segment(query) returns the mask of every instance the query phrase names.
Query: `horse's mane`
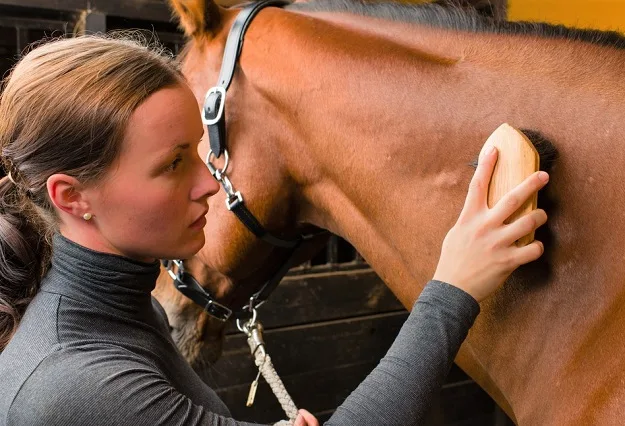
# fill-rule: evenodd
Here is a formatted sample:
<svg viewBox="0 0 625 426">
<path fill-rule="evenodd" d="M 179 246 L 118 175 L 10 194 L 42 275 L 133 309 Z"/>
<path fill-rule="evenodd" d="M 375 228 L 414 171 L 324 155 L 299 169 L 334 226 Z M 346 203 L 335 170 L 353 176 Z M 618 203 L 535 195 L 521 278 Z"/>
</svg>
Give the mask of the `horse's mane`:
<svg viewBox="0 0 625 426">
<path fill-rule="evenodd" d="M 618 32 L 571 28 L 561 25 L 533 22 L 514 22 L 499 20 L 479 14 L 476 10 L 469 7 L 445 6 L 433 3 L 419 4 L 404 4 L 388 2 L 380 3 L 369 3 L 362 0 L 313 0 L 309 2 L 292 4 L 286 8 L 296 10 L 314 12 L 341 12 L 385 19 L 395 21 L 407 22 L 459 31 L 478 32 L 486 32 L 498 34 L 509 34 L 533 36 L 579 41 L 605 46 L 625 49 L 625 37 Z"/>
</svg>

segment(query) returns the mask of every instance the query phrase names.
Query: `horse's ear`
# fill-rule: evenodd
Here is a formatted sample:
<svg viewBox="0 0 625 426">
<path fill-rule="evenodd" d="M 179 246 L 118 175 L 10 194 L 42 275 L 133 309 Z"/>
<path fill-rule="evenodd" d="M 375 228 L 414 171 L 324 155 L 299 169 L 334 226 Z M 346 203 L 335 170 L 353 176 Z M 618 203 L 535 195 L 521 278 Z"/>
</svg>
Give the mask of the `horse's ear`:
<svg viewBox="0 0 625 426">
<path fill-rule="evenodd" d="M 209 36 L 213 35 L 219 26 L 221 18 L 219 9 L 213 0 L 168 0 L 173 11 L 174 15 L 178 20 L 181 28 L 188 37 L 197 38 Z"/>
</svg>

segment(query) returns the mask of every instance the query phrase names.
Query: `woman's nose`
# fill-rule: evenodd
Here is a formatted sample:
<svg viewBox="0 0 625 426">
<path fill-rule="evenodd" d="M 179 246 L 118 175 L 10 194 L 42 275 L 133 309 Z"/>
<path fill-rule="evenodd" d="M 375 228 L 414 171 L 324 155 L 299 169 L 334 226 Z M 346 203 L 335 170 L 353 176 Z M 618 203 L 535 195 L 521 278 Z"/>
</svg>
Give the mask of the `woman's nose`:
<svg viewBox="0 0 625 426">
<path fill-rule="evenodd" d="M 202 162 L 199 168 L 199 172 L 197 173 L 196 182 L 192 191 L 191 195 L 193 200 L 214 196 L 218 191 L 219 193 L 220 186 L 217 180 L 213 176 L 207 166 Z"/>
</svg>

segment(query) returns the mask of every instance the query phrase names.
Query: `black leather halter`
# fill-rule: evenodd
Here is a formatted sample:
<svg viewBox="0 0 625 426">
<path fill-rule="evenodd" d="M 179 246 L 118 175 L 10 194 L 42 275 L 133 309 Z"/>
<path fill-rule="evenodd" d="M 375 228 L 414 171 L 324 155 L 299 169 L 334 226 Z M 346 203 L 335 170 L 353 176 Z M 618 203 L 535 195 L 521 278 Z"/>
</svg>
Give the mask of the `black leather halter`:
<svg viewBox="0 0 625 426">
<path fill-rule="evenodd" d="M 223 154 L 226 148 L 225 105 L 226 92 L 231 83 L 242 47 L 245 33 L 253 18 L 264 8 L 270 6 L 282 7 L 292 2 L 284 0 L 265 0 L 249 4 L 243 8 L 237 17 L 229 33 L 225 48 L 222 64 L 217 84 L 206 93 L 203 111 L 203 119 L 208 128 L 211 150 L 218 159 Z"/>
<path fill-rule="evenodd" d="M 206 164 L 215 178 L 220 182 L 226 193 L 226 205 L 255 236 L 276 247 L 291 249 L 287 259 L 277 272 L 250 297 L 249 302 L 238 310 L 231 309 L 217 302 L 212 295 L 203 288 L 192 275 L 184 271 L 183 261 L 164 261 L 163 263 L 172 277 L 176 288 L 186 296 L 204 308 L 208 314 L 225 322 L 233 313 L 237 317 L 252 312 L 265 301 L 291 267 L 298 249 L 302 242 L 316 236 L 312 235 L 301 236 L 294 239 L 285 239 L 275 236 L 266 230 L 246 206 L 241 193 L 235 190 L 226 173 L 229 160 L 226 144 L 225 106 L 226 92 L 231 83 L 242 47 L 245 31 L 258 12 L 267 6 L 284 6 L 291 2 L 283 0 L 265 0 L 250 4 L 243 8 L 235 20 L 227 39 L 222 65 L 217 85 L 208 90 L 202 110 L 202 121 L 207 125 L 210 144 L 210 151 L 206 158 Z M 221 169 L 216 168 L 210 160 L 213 155 L 218 158 L 225 155 L 225 166 Z M 178 266 L 175 272 L 173 265 Z"/>
</svg>

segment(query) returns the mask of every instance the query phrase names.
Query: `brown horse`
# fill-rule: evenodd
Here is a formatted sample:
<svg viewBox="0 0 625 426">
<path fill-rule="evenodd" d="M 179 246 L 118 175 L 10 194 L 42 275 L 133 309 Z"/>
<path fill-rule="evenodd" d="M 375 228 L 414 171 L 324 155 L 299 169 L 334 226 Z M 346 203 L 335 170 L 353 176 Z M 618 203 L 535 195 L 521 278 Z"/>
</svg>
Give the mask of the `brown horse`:
<svg viewBox="0 0 625 426">
<path fill-rule="evenodd" d="M 625 215 L 621 210 L 625 205 L 625 126 L 619 117 L 624 109 L 625 43 L 617 34 L 572 30 L 544 25 L 498 23 L 436 6 L 397 7 L 323 1 L 261 11 L 250 26 L 226 104 L 231 180 L 245 196 L 247 205 L 268 229 L 286 236 L 295 235 L 303 223 L 328 229 L 351 242 L 407 308 L 411 307 L 435 268 L 443 238 L 459 214 L 473 170 L 469 165 L 490 133 L 503 122 L 538 132 L 557 146 L 560 155 L 547 190 L 550 240 L 543 261 L 517 271 L 500 291 L 481 306 L 483 310 L 455 362 L 483 387 L 517 423 L 526 425 L 621 424 L 625 409 L 625 367 L 620 348 L 625 344 Z M 204 248 L 187 266 L 203 285 L 227 304 L 250 294 L 275 251 L 249 233 L 225 207 L 222 192 L 211 200 Z M 207 89 L 216 82 L 227 33 L 238 11 L 219 8 L 208 0 L 170 0 L 190 40 L 183 58 L 184 71 L 201 105 Z M 170 279 L 164 274 L 155 293 L 167 310 L 180 343 L 191 361 L 204 357 L 217 327 L 172 288 Z"/>
</svg>

